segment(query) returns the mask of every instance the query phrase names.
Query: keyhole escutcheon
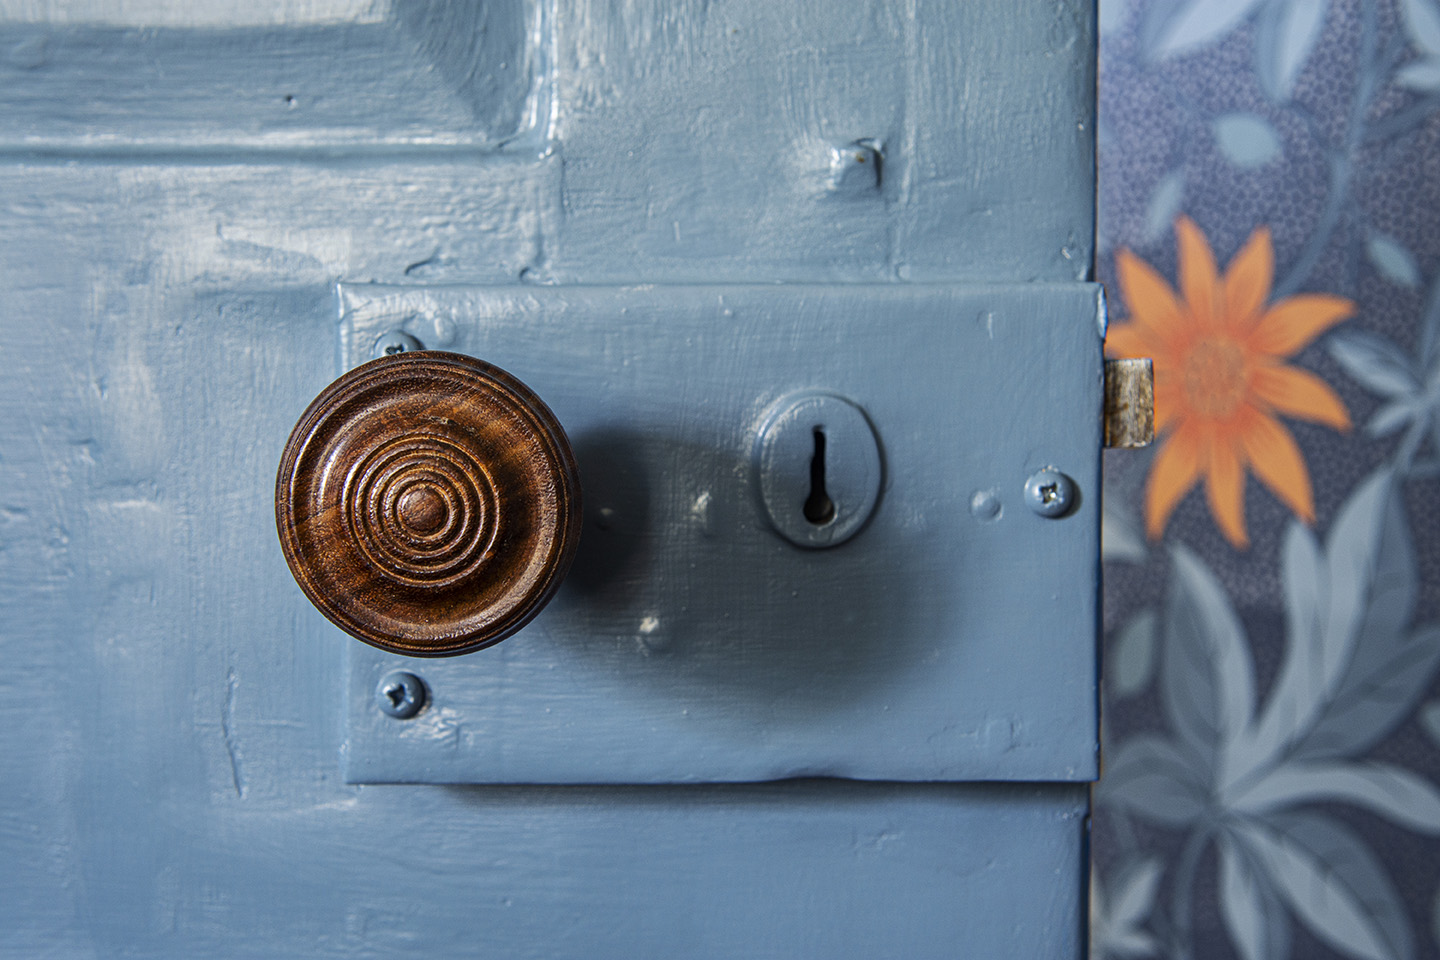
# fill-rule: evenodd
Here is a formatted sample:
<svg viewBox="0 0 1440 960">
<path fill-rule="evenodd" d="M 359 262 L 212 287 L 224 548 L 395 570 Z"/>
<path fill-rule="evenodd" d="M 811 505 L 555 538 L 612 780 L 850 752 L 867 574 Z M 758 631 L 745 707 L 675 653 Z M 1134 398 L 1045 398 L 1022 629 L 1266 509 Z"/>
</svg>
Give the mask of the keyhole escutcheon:
<svg viewBox="0 0 1440 960">
<path fill-rule="evenodd" d="M 797 546 L 813 548 L 837 546 L 859 533 L 874 512 L 882 484 L 882 453 L 876 429 L 860 406 L 846 398 L 826 391 L 806 391 L 782 397 L 764 413 L 757 428 L 753 462 L 761 507 L 774 530 Z"/>
</svg>

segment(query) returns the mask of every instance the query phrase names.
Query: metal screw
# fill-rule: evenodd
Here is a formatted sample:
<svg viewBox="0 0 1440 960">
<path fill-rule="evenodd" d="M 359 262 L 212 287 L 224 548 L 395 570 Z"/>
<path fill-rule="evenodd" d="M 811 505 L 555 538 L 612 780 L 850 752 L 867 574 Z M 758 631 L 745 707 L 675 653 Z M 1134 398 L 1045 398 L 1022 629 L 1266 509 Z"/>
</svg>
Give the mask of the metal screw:
<svg viewBox="0 0 1440 960">
<path fill-rule="evenodd" d="M 415 337 L 400 330 L 392 330 L 383 334 L 376 340 L 372 350 L 372 358 L 378 358 L 408 352 L 424 350 L 422 343 Z"/>
<path fill-rule="evenodd" d="M 1026 482 L 1024 492 L 1026 503 L 1038 515 L 1049 518 L 1058 518 L 1068 513 L 1074 504 L 1076 490 L 1073 481 L 1066 475 L 1052 468 L 1045 468 L 1033 474 Z"/>
<path fill-rule="evenodd" d="M 415 675 L 407 672 L 397 671 L 389 674 L 381 680 L 376 689 L 377 702 L 381 710 L 389 716 L 399 719 L 408 719 L 418 714 L 425 705 L 427 698 L 425 684 Z"/>
</svg>

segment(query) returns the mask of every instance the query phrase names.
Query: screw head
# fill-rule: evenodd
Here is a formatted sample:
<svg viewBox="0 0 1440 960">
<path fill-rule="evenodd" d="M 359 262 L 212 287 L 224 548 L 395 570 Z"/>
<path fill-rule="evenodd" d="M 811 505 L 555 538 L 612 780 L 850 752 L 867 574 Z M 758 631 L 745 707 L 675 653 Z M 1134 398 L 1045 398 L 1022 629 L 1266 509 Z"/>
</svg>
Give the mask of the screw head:
<svg viewBox="0 0 1440 960">
<path fill-rule="evenodd" d="M 1031 475 L 1025 484 L 1024 493 L 1026 503 L 1036 514 L 1048 518 L 1062 517 L 1071 510 L 1075 502 L 1076 489 L 1072 480 L 1064 474 L 1052 468 L 1045 468 Z"/>
<path fill-rule="evenodd" d="M 420 351 L 424 349 L 423 344 L 415 337 L 399 329 L 388 331 L 378 337 L 372 349 L 372 358 L 378 358 L 406 352 Z"/>
<path fill-rule="evenodd" d="M 425 684 L 415 675 L 401 670 L 389 674 L 381 680 L 376 689 L 377 704 L 384 713 L 397 719 L 409 719 L 418 714 L 425 705 L 427 698 Z"/>
</svg>

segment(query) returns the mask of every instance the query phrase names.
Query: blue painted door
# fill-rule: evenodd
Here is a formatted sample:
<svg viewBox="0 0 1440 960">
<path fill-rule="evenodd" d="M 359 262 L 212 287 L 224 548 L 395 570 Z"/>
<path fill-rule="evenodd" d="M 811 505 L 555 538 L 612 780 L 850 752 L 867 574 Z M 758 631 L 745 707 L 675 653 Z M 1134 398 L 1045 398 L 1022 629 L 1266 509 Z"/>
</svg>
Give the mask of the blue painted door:
<svg viewBox="0 0 1440 960">
<path fill-rule="evenodd" d="M 0 356 L 1 753 L 11 772 L 0 785 L 0 927 L 14 956 L 1076 957 L 1081 951 L 1087 780 L 1095 774 L 1096 399 L 1100 319 L 1089 279 L 1093 228 L 1093 11 L 1090 3 L 923 0 L 836 5 L 822 0 L 502 0 L 478 5 L 374 0 L 108 4 L 60 1 L 0 8 Z M 380 719 L 370 699 L 379 660 L 310 608 L 286 570 L 273 530 L 274 470 L 289 429 L 311 398 L 391 327 L 507 364 L 552 398 L 598 482 L 585 534 L 594 545 L 630 528 L 659 552 L 623 554 L 627 580 L 582 565 L 540 621 L 496 648 L 428 669 L 437 700 L 407 727 Z M 868 412 L 891 459 L 874 518 L 834 551 L 801 551 L 766 528 L 730 451 L 775 397 L 796 386 L 842 389 Z M 1022 500 L 1027 473 L 1058 461 L 1079 479 L 1080 504 L 1061 522 L 1035 516 Z M 750 564 L 717 588 L 711 543 L 730 537 Z M 647 525 L 623 526 L 637 485 L 644 478 Z"/>
</svg>

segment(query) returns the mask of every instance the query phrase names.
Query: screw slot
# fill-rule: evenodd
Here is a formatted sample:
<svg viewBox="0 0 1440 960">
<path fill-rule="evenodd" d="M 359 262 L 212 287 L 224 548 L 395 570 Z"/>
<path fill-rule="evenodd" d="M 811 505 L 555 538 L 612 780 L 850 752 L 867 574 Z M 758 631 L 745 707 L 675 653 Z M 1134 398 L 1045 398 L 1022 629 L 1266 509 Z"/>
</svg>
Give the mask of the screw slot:
<svg viewBox="0 0 1440 960">
<path fill-rule="evenodd" d="M 376 688 L 377 702 L 382 712 L 397 719 L 409 719 L 418 714 L 425 705 L 427 700 L 426 688 L 420 678 L 408 672 L 396 671 L 383 678 Z"/>
<path fill-rule="evenodd" d="M 1076 489 L 1072 480 L 1067 476 L 1052 468 L 1046 468 L 1035 473 L 1027 481 L 1025 487 L 1025 500 L 1034 513 L 1047 518 L 1059 518 L 1068 513 L 1076 502 Z"/>
<path fill-rule="evenodd" d="M 423 345 L 416 337 L 397 329 L 388 331 L 377 338 L 372 349 L 372 358 L 376 359 L 424 349 Z"/>
</svg>

